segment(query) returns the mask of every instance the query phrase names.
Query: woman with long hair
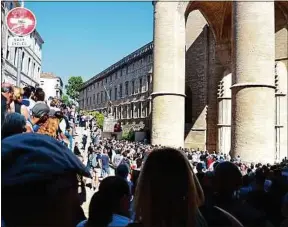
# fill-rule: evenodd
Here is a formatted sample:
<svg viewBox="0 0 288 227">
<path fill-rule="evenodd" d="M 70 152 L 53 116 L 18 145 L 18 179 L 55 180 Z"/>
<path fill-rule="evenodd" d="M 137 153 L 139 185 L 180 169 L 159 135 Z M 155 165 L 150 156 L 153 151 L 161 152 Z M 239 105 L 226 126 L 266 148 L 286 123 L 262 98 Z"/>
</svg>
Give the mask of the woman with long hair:
<svg viewBox="0 0 288 227">
<path fill-rule="evenodd" d="M 48 135 L 56 139 L 57 139 L 58 135 L 57 132 L 58 134 L 59 123 L 59 119 L 55 117 L 49 117 L 43 125 L 41 125 L 37 132 L 38 133 Z"/>
<path fill-rule="evenodd" d="M 138 182 L 135 195 L 135 224 L 145 227 L 171 227 L 180 226 L 184 227 L 205 226 L 207 225 L 198 208 L 204 201 L 204 195 L 201 186 L 193 172 L 192 168 L 188 160 L 181 151 L 170 148 L 165 148 L 152 151 L 148 156 L 141 171 Z"/>
</svg>

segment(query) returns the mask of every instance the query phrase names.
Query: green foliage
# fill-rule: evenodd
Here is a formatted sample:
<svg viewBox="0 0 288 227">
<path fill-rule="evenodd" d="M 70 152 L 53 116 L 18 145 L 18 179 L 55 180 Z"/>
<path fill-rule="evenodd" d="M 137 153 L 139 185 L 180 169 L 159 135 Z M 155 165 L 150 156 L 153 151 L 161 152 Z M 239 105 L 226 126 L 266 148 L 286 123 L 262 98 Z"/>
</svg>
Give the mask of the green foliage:
<svg viewBox="0 0 288 227">
<path fill-rule="evenodd" d="M 81 76 L 75 77 L 76 76 L 71 76 L 68 81 L 68 85 L 65 86 L 66 90 L 66 94 L 73 100 L 78 101 L 79 97 L 79 90 L 83 83 L 83 80 Z"/>
<path fill-rule="evenodd" d="M 100 113 L 96 111 L 94 116 L 95 116 L 98 127 L 101 127 L 99 128 L 103 129 L 104 118 L 104 114 Z"/>
<path fill-rule="evenodd" d="M 127 133 L 127 131 L 122 133 L 122 138 L 123 140 L 134 141 L 135 139 L 135 134 L 133 130 L 131 128 Z"/>
<path fill-rule="evenodd" d="M 62 95 L 62 99 L 61 97 L 63 103 L 67 106 L 73 103 L 71 101 L 70 103 L 69 97 L 66 95 Z"/>
<path fill-rule="evenodd" d="M 89 115 L 94 117 L 96 120 L 97 126 L 102 129 L 103 129 L 104 119 L 104 114 L 101 113 L 97 111 L 81 111 L 81 114 L 83 114 L 87 116 Z"/>
</svg>

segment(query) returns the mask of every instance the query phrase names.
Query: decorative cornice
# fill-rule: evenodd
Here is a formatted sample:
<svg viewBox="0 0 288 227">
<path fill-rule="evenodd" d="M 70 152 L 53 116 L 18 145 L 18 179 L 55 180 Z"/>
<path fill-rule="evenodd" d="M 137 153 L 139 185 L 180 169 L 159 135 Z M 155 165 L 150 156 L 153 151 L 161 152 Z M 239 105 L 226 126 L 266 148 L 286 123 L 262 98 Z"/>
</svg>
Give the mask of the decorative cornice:
<svg viewBox="0 0 288 227">
<path fill-rule="evenodd" d="M 231 89 L 238 88 L 253 87 L 263 87 L 275 89 L 276 88 L 275 85 L 266 84 L 262 83 L 264 84 L 260 83 L 254 83 L 250 82 L 248 83 L 238 83 L 231 86 Z"/>
<path fill-rule="evenodd" d="M 185 98 L 187 96 L 185 94 L 173 92 L 167 92 L 163 91 L 165 92 L 153 92 L 151 95 L 152 97 L 159 96 L 169 95 L 174 96 L 181 96 Z"/>
</svg>

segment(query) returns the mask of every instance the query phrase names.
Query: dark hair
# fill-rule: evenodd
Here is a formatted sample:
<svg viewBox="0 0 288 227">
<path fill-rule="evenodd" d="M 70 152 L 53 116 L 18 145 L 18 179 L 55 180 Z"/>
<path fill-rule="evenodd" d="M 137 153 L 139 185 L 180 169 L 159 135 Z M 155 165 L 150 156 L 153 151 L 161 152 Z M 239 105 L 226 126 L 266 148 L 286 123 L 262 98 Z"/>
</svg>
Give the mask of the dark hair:
<svg viewBox="0 0 288 227">
<path fill-rule="evenodd" d="M 128 183 L 120 177 L 115 176 L 111 176 L 104 179 L 101 183 L 99 187 L 99 191 L 94 194 L 91 200 L 89 207 L 89 217 L 86 227 L 106 227 L 112 221 L 112 217 L 113 213 L 116 213 L 120 211 L 120 201 L 122 197 L 126 195 L 130 195 L 130 191 Z"/>
<path fill-rule="evenodd" d="M 30 98 L 32 92 L 30 87 L 24 87 L 23 90 L 24 90 L 24 94 L 23 95 L 28 98 Z"/>
<path fill-rule="evenodd" d="M 126 179 L 128 177 L 129 173 L 129 167 L 125 164 L 120 164 L 116 169 L 116 176 L 119 176 L 123 178 L 124 179 Z"/>
<path fill-rule="evenodd" d="M 42 88 L 37 88 L 35 92 L 34 97 L 36 100 L 34 101 L 44 101 L 45 99 L 45 93 Z"/>
</svg>

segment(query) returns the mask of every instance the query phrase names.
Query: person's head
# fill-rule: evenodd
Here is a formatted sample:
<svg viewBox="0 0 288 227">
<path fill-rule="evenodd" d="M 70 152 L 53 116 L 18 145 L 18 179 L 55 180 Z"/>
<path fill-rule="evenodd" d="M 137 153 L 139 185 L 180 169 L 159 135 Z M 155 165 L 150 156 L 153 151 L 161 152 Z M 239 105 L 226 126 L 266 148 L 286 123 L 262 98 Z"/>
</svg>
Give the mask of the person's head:
<svg viewBox="0 0 288 227">
<path fill-rule="evenodd" d="M 199 173 L 203 172 L 204 167 L 203 164 L 204 163 L 197 163 L 196 168 L 197 172 Z"/>
<path fill-rule="evenodd" d="M 8 105 L 10 105 L 13 100 L 13 93 L 14 95 L 13 87 L 12 85 L 8 83 L 5 83 L 1 85 L 1 91 L 2 95 L 6 98 L 7 102 L 5 103 Z"/>
<path fill-rule="evenodd" d="M 77 175 L 90 177 L 90 174 L 85 167 L 75 155 L 59 142 L 51 137 L 39 134 L 31 133 L 24 133 L 15 135 L 2 140 L 2 150 L 1 154 L 2 168 L 2 205 L 3 207 L 2 218 L 6 226 L 49 226 L 53 227 L 64 226 L 70 227 L 75 226 L 80 222 L 79 218 L 77 221 L 77 214 L 81 208 L 77 190 L 78 186 Z"/>
<path fill-rule="evenodd" d="M 32 87 L 25 87 L 23 88 L 24 92 L 24 97 L 26 98 L 30 98 L 32 93 L 31 88 Z"/>
<path fill-rule="evenodd" d="M 230 162 L 226 161 L 227 162 L 223 162 L 219 163 L 215 169 L 215 175 L 214 180 L 215 188 L 216 192 L 222 195 L 224 195 L 228 197 L 232 196 L 233 192 L 241 187 L 242 183 L 242 175 L 240 171 L 236 165 Z"/>
<path fill-rule="evenodd" d="M 56 107 L 57 105 L 57 101 L 58 100 L 54 99 L 50 102 L 50 106 L 52 107 Z"/>
<path fill-rule="evenodd" d="M 38 122 L 41 119 L 46 118 L 47 121 L 48 118 L 50 113 L 51 116 L 51 114 L 49 106 L 44 103 L 38 103 L 34 106 L 33 106 L 32 110 L 32 114 L 31 117 L 33 121 L 33 119 L 35 120 L 36 118 Z"/>
<path fill-rule="evenodd" d="M 266 179 L 264 171 L 261 169 L 257 169 L 255 173 L 255 177 L 256 185 L 262 188 L 263 190 L 264 188 L 265 179 Z"/>
<path fill-rule="evenodd" d="M 36 101 L 44 101 L 45 99 L 45 93 L 43 89 L 41 88 L 37 88 L 35 91 L 35 92 L 33 97 L 34 101 L 38 102 Z"/>
<path fill-rule="evenodd" d="M 21 103 L 22 103 L 23 99 L 24 91 L 22 88 L 18 87 L 14 87 L 14 93 L 13 98 L 14 102 Z"/>
<path fill-rule="evenodd" d="M 78 147 L 78 142 L 75 142 L 75 146 Z"/>
<path fill-rule="evenodd" d="M 96 227 L 100 226 L 102 227 L 107 226 L 112 220 L 112 215 L 117 214 L 128 217 L 129 215 L 130 202 L 131 198 L 129 186 L 127 182 L 123 178 L 115 176 L 111 176 L 104 179 L 100 184 L 98 192 L 95 193 L 92 198 L 89 207 L 89 216 L 87 224 L 87 227 Z"/>
<path fill-rule="evenodd" d="M 54 138 L 58 137 L 57 136 L 57 132 L 59 127 L 59 123 L 60 123 L 59 119 L 55 117 L 49 117 L 40 127 L 37 132 L 38 133 L 50 136 Z"/>
<path fill-rule="evenodd" d="M 127 179 L 129 172 L 129 167 L 125 164 L 120 164 L 116 169 L 116 173 L 115 171 L 116 176 L 122 177 L 123 179 Z"/>
<path fill-rule="evenodd" d="M 153 150 L 149 155 L 142 168 L 138 181 L 135 197 L 135 203 L 136 221 L 140 221 L 145 226 L 195 226 L 195 218 L 198 207 L 204 202 L 204 197 L 202 189 L 198 181 L 186 156 L 182 152 L 172 148 L 162 148 L 164 149 Z"/>
<path fill-rule="evenodd" d="M 1 135 L 2 139 L 6 138 L 6 137 L 21 133 L 26 132 L 26 127 L 25 129 L 26 124 L 26 120 L 24 116 L 18 113 L 10 113 L 5 117 L 1 130 Z"/>
</svg>

